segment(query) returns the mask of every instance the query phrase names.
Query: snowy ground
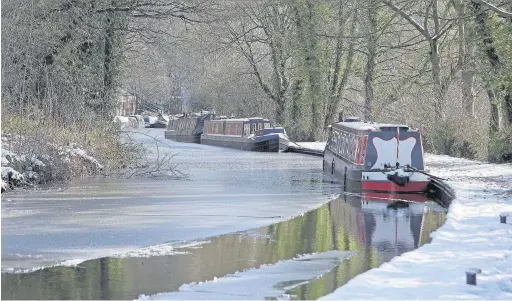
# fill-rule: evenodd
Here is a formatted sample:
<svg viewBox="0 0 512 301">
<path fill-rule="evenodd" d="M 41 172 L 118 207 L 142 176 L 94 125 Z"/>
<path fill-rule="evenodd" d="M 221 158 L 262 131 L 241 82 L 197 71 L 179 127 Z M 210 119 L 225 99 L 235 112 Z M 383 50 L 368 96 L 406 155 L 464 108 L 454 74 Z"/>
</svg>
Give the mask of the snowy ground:
<svg viewBox="0 0 512 301">
<path fill-rule="evenodd" d="M 371 270 L 354 278 L 333 293 L 324 297 L 326 299 L 500 299 L 512 299 L 512 218 L 508 224 L 499 224 L 499 214 L 503 212 L 512 212 L 512 165 L 508 164 L 499 165 L 482 163 L 469 160 L 426 154 L 426 164 L 431 173 L 448 179 L 448 183 L 456 190 L 457 196 L 450 207 L 446 223 L 434 233 L 432 242 L 416 250 L 395 258 L 376 269 Z M 477 276 L 477 286 L 466 285 L 465 271 L 470 268 L 478 268 L 483 271 Z"/>
<path fill-rule="evenodd" d="M 296 144 L 304 148 L 308 148 L 310 149 L 322 151 L 325 149 L 326 143 L 327 142 L 297 142 Z"/>
</svg>

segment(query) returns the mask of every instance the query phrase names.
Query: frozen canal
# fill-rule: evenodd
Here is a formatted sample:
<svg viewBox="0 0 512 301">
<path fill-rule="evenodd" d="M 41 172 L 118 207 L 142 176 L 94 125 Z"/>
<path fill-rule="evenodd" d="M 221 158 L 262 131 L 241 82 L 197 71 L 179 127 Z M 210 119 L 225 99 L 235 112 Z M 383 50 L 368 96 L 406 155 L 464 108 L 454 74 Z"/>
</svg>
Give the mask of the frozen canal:
<svg viewBox="0 0 512 301">
<path fill-rule="evenodd" d="M 193 144 L 176 143 L 166 140 L 171 150 L 178 153 L 175 160 L 181 170 L 189 174 L 189 180 L 89 180 L 75 183 L 65 189 L 11 193 L 2 197 L 2 299 L 132 299 L 138 296 L 177 291 L 164 298 L 226 298 L 231 299 L 276 297 L 274 290 L 301 298 L 316 298 L 331 292 L 356 275 L 429 241 L 429 234 L 444 222 L 445 215 L 437 206 L 420 204 L 400 209 L 388 209 L 383 201 L 364 202 L 357 196 L 336 198 L 340 192 L 339 184 L 323 181 L 320 158 L 298 154 L 279 154 L 247 152 Z M 228 275 L 251 268 L 277 264 L 269 273 L 276 274 L 275 269 L 302 254 L 320 253 L 329 251 L 341 251 L 337 259 L 311 258 L 314 277 L 302 270 L 275 279 L 267 295 L 232 295 L 226 287 L 219 292 L 208 294 L 209 289 L 193 283 Z M 227 284 L 232 291 L 250 292 L 242 281 L 237 284 Z M 25 273 L 34 268 L 62 264 L 80 264 L 75 267 L 61 266 Z M 259 281 L 257 277 L 249 273 L 248 278 L 253 285 Z M 151 130 L 150 134 L 163 136 L 163 130 Z"/>
</svg>

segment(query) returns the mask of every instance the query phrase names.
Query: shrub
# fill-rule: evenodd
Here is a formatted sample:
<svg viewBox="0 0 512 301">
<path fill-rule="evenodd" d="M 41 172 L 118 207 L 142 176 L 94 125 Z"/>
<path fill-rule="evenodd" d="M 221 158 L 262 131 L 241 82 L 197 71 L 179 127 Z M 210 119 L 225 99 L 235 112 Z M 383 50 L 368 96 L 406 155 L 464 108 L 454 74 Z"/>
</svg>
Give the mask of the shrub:
<svg viewBox="0 0 512 301">
<path fill-rule="evenodd" d="M 509 128 L 496 133 L 490 137 L 489 144 L 489 151 L 488 149 L 489 157 L 489 161 L 492 162 L 499 163 L 512 162 L 512 127 Z"/>
</svg>

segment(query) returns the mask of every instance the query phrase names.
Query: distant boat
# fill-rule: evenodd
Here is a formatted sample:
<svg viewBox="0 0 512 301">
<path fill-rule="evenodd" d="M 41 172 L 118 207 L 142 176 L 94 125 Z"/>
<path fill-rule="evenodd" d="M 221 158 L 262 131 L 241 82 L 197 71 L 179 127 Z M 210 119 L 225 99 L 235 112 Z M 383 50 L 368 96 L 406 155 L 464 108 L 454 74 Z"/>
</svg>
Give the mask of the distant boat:
<svg viewBox="0 0 512 301">
<path fill-rule="evenodd" d="M 226 147 L 252 151 L 271 152 L 277 152 L 287 146 L 289 141 L 284 128 L 280 127 L 273 127 L 268 119 L 257 117 L 252 118 L 230 119 L 227 118 L 215 120 L 208 120 L 204 122 L 204 131 L 200 139 L 202 144 Z"/>
<path fill-rule="evenodd" d="M 200 137 L 203 132 L 204 122 L 209 119 L 213 118 L 213 114 L 208 112 L 202 112 L 199 114 L 195 114 L 187 115 L 183 114 L 183 116 L 179 117 L 171 117 L 168 123 L 167 129 L 165 132 L 165 138 L 176 141 L 181 142 L 200 143 Z"/>
<path fill-rule="evenodd" d="M 323 162 L 324 171 L 342 179 L 345 191 L 367 191 L 405 193 L 411 193 L 426 192 L 431 177 L 424 173 L 423 148 L 420 133 L 405 125 L 397 124 L 386 124 L 362 122 L 357 119 L 353 118 L 336 123 L 329 127 L 329 136 L 324 153 Z"/>
</svg>

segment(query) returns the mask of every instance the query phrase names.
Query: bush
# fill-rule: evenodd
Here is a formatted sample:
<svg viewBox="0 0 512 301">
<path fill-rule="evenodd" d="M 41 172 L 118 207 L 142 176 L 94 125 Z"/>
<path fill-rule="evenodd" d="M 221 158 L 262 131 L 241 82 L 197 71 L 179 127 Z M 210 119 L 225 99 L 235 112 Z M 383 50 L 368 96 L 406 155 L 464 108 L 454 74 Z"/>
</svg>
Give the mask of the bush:
<svg viewBox="0 0 512 301">
<path fill-rule="evenodd" d="M 488 161 L 498 163 L 512 162 L 512 127 L 501 131 L 491 136 L 489 142 L 489 151 L 488 149 L 489 156 Z"/>
<path fill-rule="evenodd" d="M 34 119 L 14 117 L 3 117 L 2 122 L 2 169 L 8 166 L 24 175 L 24 184 L 44 184 L 56 181 L 64 181 L 72 178 L 102 174 L 106 174 L 128 165 L 135 160 L 140 157 L 140 146 L 122 143 L 119 138 L 121 133 L 117 126 L 111 122 L 104 122 L 92 120 L 88 122 L 78 122 L 74 124 L 61 125 L 50 121 L 42 122 Z"/>
<path fill-rule="evenodd" d="M 426 151 L 432 152 L 438 154 L 443 154 L 455 157 L 460 157 L 470 159 L 475 159 L 476 155 L 476 152 L 470 142 L 463 139 L 462 135 L 460 135 L 457 128 L 453 122 L 444 121 L 435 126 L 432 134 L 426 136 Z"/>
</svg>

